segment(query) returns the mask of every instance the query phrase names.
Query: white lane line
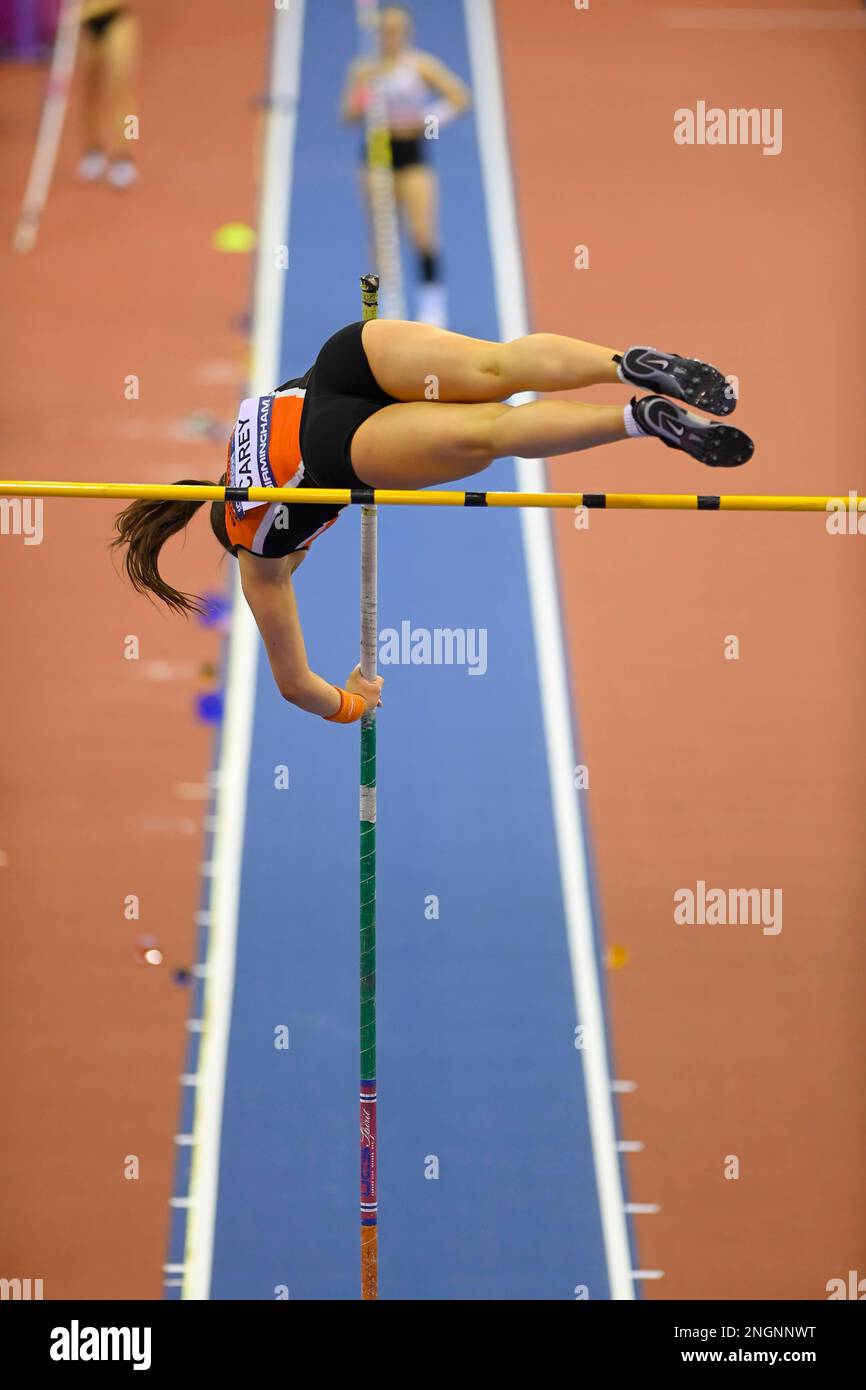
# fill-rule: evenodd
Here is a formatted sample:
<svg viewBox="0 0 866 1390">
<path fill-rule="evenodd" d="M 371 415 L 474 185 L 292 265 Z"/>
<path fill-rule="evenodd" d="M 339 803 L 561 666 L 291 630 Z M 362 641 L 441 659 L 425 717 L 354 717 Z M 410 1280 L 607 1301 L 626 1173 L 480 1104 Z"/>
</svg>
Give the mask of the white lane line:
<svg viewBox="0 0 866 1390">
<path fill-rule="evenodd" d="M 658 1270 L 633 1270 L 631 1273 L 633 1279 L 646 1281 L 651 1280 L 658 1280 L 664 1278 L 664 1271 Z"/>
<path fill-rule="evenodd" d="M 850 31 L 866 29 L 866 14 L 861 10 L 820 8 L 780 10 L 764 8 L 745 9 L 722 7 L 699 9 L 692 7 L 668 7 L 659 12 L 661 23 L 673 28 L 697 30 L 778 31 Z"/>
<path fill-rule="evenodd" d="M 211 921 L 203 1011 L 206 1024 L 202 1042 L 193 1128 L 196 1140 L 190 1178 L 191 1213 L 186 1227 L 184 1300 L 205 1300 L 210 1297 L 219 1177 L 219 1160 L 235 966 L 249 759 L 253 722 L 258 651 L 257 632 L 236 574 L 228 661 L 226 709 L 219 770 L 210 779 L 217 789 L 213 859 L 217 869 L 210 888 Z M 261 204 L 259 214 L 259 246 L 254 304 L 253 359 L 249 395 L 268 393 L 278 381 L 285 278 L 270 248 L 289 244 L 289 222 L 306 0 L 296 0 L 288 9 L 274 8 L 271 57 L 270 105 L 266 118 Z"/>
<path fill-rule="evenodd" d="M 595 949 L 582 822 L 571 775 L 575 761 L 557 582 L 548 515 L 543 510 L 523 509 L 520 514 L 532 614 L 561 882 L 578 1021 L 596 1043 L 581 1049 L 591 1139 L 611 1297 L 620 1300 L 634 1299 L 628 1233 L 623 1211 L 623 1193 L 617 1157 L 598 963 Z M 511 339 L 529 332 L 494 14 L 492 0 L 464 0 L 484 191 L 501 338 Z M 516 460 L 518 488 L 537 492 L 547 490 L 542 460 Z"/>
<path fill-rule="evenodd" d="M 616 1149 L 622 1153 L 637 1153 L 644 1151 L 645 1145 L 643 1141 L 619 1140 L 616 1144 Z"/>
<path fill-rule="evenodd" d="M 644 1203 L 634 1203 L 630 1202 L 625 1205 L 626 1214 L 634 1215 L 651 1214 L 658 1214 L 661 1210 L 660 1204 Z"/>
<path fill-rule="evenodd" d="M 615 1093 L 634 1093 L 637 1089 L 637 1083 L 630 1080 L 611 1080 L 611 1091 Z"/>
</svg>

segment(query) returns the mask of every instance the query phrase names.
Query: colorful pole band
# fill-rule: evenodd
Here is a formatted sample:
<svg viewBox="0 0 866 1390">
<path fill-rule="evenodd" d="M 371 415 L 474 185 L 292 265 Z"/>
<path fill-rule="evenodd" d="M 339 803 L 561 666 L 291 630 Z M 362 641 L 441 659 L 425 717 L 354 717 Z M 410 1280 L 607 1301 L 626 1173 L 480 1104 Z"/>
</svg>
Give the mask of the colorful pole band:
<svg viewBox="0 0 866 1390">
<path fill-rule="evenodd" d="M 362 715 L 359 806 L 360 834 L 360 1212 L 361 1234 L 361 1299 L 366 1301 L 378 1299 L 377 1087 L 376 1037 L 376 711 Z M 363 505 L 361 516 L 361 553 L 360 658 L 361 674 L 370 682 L 376 677 L 378 626 L 377 601 L 377 510 L 375 505 Z M 379 277 L 367 274 L 361 278 L 363 320 L 377 317 Z"/>
<path fill-rule="evenodd" d="M 437 490 L 274 488 L 228 488 L 218 485 L 196 485 L 0 480 L 0 497 L 47 497 L 189 501 L 250 501 L 266 503 L 282 502 L 297 505 L 360 505 L 364 507 L 383 505 L 445 507 L 574 509 L 641 510 L 784 512 L 866 511 L 866 498 L 853 492 L 846 495 L 737 495 L 487 492 L 464 492 Z"/>
</svg>

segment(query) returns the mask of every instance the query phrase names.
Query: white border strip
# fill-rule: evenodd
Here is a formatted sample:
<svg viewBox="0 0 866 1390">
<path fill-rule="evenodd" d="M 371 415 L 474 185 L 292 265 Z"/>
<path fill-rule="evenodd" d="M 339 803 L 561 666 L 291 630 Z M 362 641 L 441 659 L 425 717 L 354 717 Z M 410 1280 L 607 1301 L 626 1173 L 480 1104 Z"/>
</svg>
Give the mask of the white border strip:
<svg viewBox="0 0 866 1390">
<path fill-rule="evenodd" d="M 210 1297 L 218 1189 L 223 1107 L 233 993 L 249 760 L 254 714 L 258 649 L 256 629 L 236 575 L 228 663 L 226 711 L 217 784 L 216 819 L 213 852 L 215 868 L 210 897 L 211 922 L 198 1087 L 193 1128 L 194 1145 L 189 1194 L 190 1208 L 185 1241 L 183 1300 L 206 1300 Z M 273 248 L 287 244 L 306 0 L 295 0 L 289 9 L 274 10 L 270 88 L 271 104 L 267 117 L 259 225 L 259 245 L 254 304 L 253 355 L 250 395 L 270 392 L 278 378 L 286 272 L 277 269 Z"/>
<path fill-rule="evenodd" d="M 549 518 L 543 510 L 522 509 L 521 522 L 530 597 L 564 907 L 578 1019 L 589 1041 L 582 1053 L 589 1122 L 611 1297 L 627 1301 L 635 1297 L 616 1141 L 599 974 L 595 948 L 582 823 L 572 779 L 575 757 L 558 594 Z M 463 0 L 472 72 L 479 146 L 500 331 L 506 341 L 529 332 L 494 14 L 492 0 Z M 516 460 L 518 488 L 538 492 L 546 490 L 545 468 L 542 460 Z"/>
</svg>

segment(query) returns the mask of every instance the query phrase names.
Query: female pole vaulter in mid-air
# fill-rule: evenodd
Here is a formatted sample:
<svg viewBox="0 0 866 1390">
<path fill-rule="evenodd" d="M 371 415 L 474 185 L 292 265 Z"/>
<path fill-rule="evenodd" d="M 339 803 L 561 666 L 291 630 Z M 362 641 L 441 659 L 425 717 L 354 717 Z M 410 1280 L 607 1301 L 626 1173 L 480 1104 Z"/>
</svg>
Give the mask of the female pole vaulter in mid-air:
<svg viewBox="0 0 866 1390">
<path fill-rule="evenodd" d="M 712 467 L 743 465 L 753 455 L 753 443 L 741 430 L 698 416 L 677 401 L 724 417 L 737 403 L 721 373 L 705 363 L 638 345 L 622 353 L 567 337 L 538 332 L 503 344 L 474 339 L 423 324 L 377 318 L 343 327 L 325 343 L 310 371 L 266 396 L 244 400 L 229 443 L 228 468 L 220 486 L 419 489 L 477 474 L 499 457 L 550 457 L 629 438 L 654 437 Z M 379 703 L 382 678 L 367 682 L 356 667 L 342 688 L 312 672 L 308 663 L 291 579 L 314 539 L 336 521 L 341 506 L 214 502 L 210 525 L 223 547 L 238 558 L 242 588 L 264 642 L 276 684 L 286 700 L 329 721 L 349 723 Z M 202 502 L 136 500 L 117 516 L 115 546 L 126 546 L 125 569 L 135 589 L 159 598 L 175 611 L 200 611 L 202 602 L 173 588 L 158 574 L 158 557 L 164 541 L 184 528 Z M 555 392 L 620 381 L 651 391 L 622 407 L 546 399 L 510 406 L 504 401 L 517 392 Z"/>
</svg>

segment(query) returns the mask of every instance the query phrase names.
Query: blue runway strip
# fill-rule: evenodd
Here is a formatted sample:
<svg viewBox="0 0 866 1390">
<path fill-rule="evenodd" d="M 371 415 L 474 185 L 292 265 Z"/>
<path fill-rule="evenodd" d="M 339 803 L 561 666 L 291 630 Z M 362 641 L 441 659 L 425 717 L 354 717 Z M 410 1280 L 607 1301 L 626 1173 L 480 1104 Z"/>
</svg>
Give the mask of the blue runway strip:
<svg viewBox="0 0 866 1390">
<path fill-rule="evenodd" d="M 386 679 L 378 735 L 380 1291 L 390 1299 L 571 1299 L 583 1284 L 593 1299 L 610 1297 L 580 1053 L 574 1046 L 575 1002 L 562 901 L 523 547 L 517 512 L 380 510 L 380 668 Z M 211 1297 L 272 1300 L 283 1285 L 292 1299 L 356 1299 L 359 1285 L 357 1114 L 358 1026 L 358 731 L 315 720 L 281 701 L 260 651 L 248 791 L 236 973 L 228 1057 Z M 356 179 L 359 137 L 339 125 L 336 114 L 343 73 L 357 46 L 351 6 L 338 0 L 317 0 L 306 12 L 281 374 L 302 373 L 330 332 L 361 315 L 357 276 L 369 267 Z M 470 116 L 444 130 L 436 158 L 441 178 L 445 261 L 452 302 L 451 328 L 481 337 L 498 338 L 475 121 Z M 359 517 L 352 509 L 315 545 L 296 582 L 311 666 L 340 682 L 358 659 Z M 469 79 L 467 44 L 459 0 L 443 0 L 419 15 L 417 41 Z M 422 647 L 439 629 L 466 635 L 465 660 L 428 664 Z M 480 485 L 490 489 L 516 486 L 511 462 L 494 465 Z M 288 1030 L 289 1048 L 274 1046 L 282 1028 Z"/>
</svg>

